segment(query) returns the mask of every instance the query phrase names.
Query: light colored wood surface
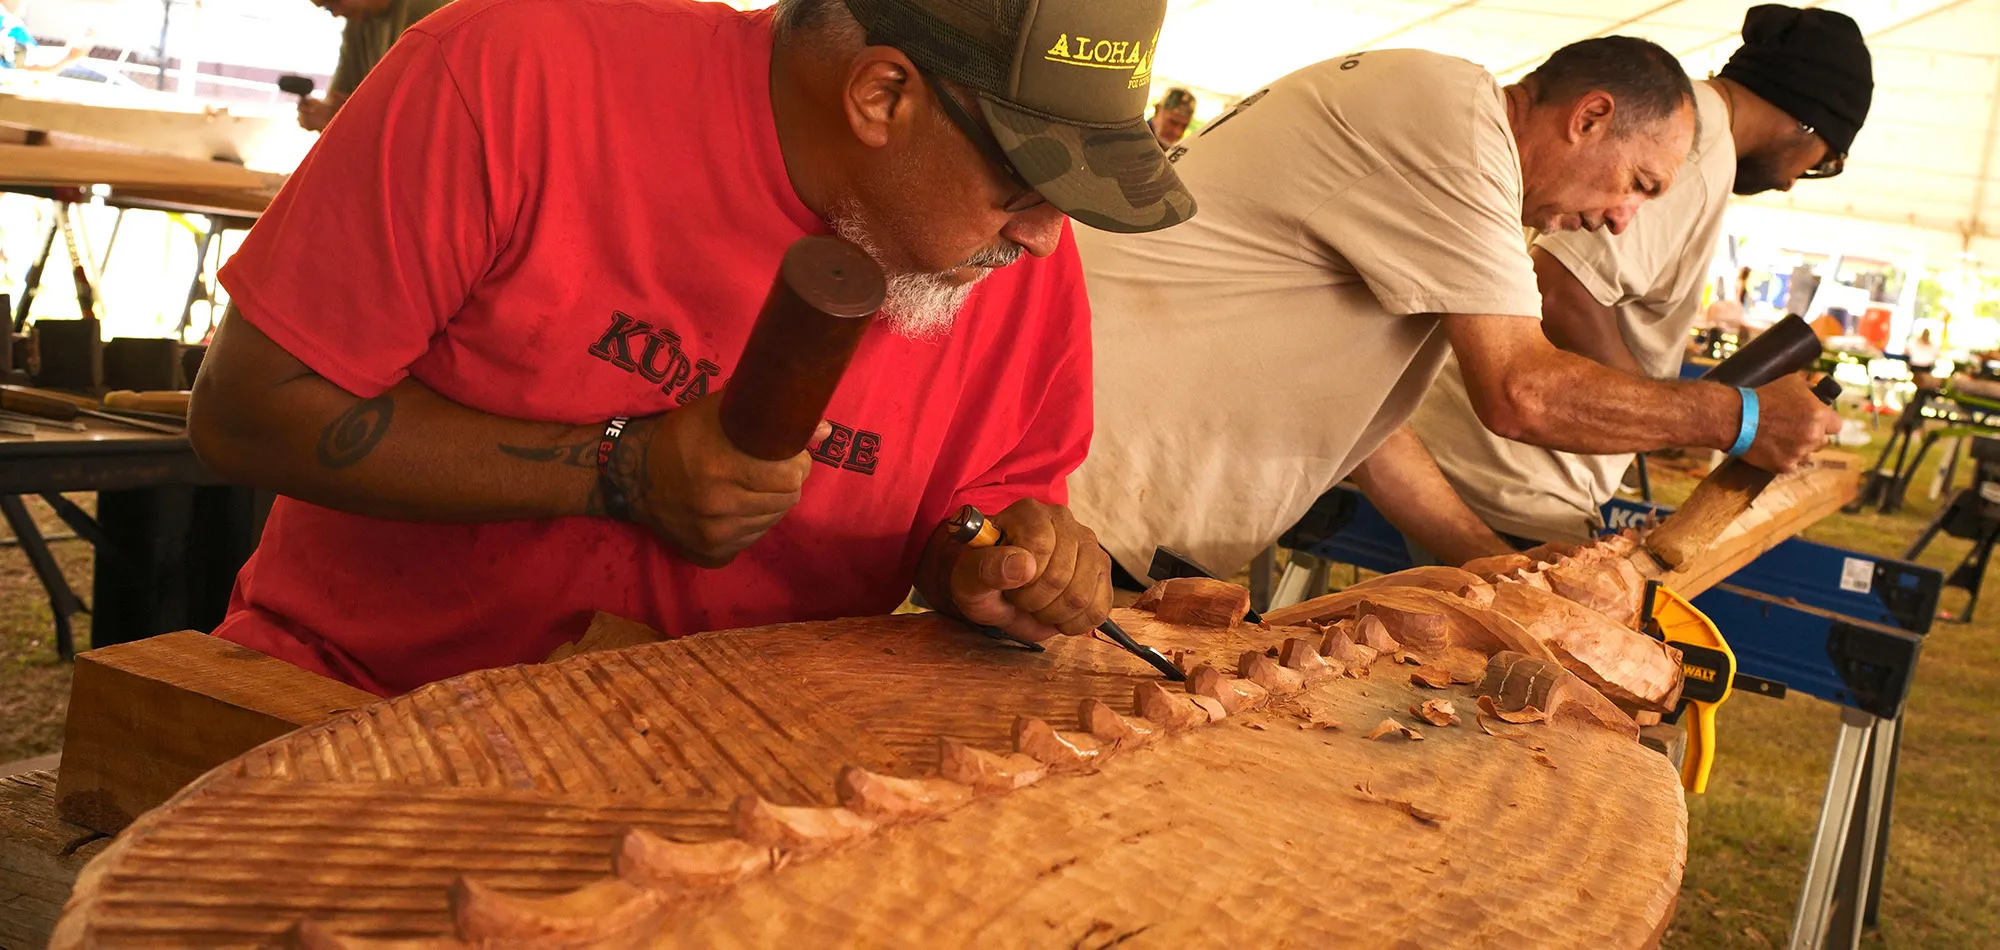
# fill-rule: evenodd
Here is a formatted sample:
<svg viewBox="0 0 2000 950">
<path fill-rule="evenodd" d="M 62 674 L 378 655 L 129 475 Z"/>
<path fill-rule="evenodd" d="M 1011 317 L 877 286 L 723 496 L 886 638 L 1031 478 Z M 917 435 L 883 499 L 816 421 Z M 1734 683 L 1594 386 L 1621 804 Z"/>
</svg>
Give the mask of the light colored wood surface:
<svg viewBox="0 0 2000 950">
<path fill-rule="evenodd" d="M 53 772 L 41 770 L 0 777 L 0 948 L 40 948 L 45 946 L 81 868 L 110 842 L 103 835 L 58 819 L 54 810 L 56 780 Z"/>
<path fill-rule="evenodd" d="M 1704 550 L 1690 558 L 1677 569 L 1659 578 L 1663 584 L 1689 599 L 1711 588 L 1776 545 L 1796 535 L 1849 502 L 1858 490 L 1859 472 L 1846 464 L 1843 458 L 1821 456 L 1811 467 L 1779 477 L 1760 493 L 1753 504 Z"/>
<path fill-rule="evenodd" d="M 563 946 L 1249 946 L 1622 948 L 1654 945 L 1670 914 L 1685 855 L 1685 812 L 1677 776 L 1660 756 L 1609 730 L 1542 723 L 1502 728 L 1503 739 L 1475 727 L 1469 688 L 1422 689 L 1386 654 L 1363 679 L 1328 674 L 1285 698 L 1014 791 L 992 793 L 936 820 L 881 827 L 839 846 L 754 851 L 751 876 L 718 891 L 664 891 L 612 877 L 612 851 L 633 828 L 681 842 L 723 841 L 747 832 L 729 814 L 740 795 L 829 815 L 843 767 L 911 778 L 937 774 L 942 739 L 994 753 L 1009 753 L 1022 715 L 1072 732 L 1087 698 L 1132 715 L 1137 687 L 1163 682 L 1138 660 L 1104 642 L 1061 638 L 1044 654 L 1001 646 L 933 614 L 766 627 L 577 655 L 558 663 L 481 672 L 432 685 L 269 742 L 208 775 L 138 822 L 86 870 L 53 947 L 259 946 L 312 921 L 298 938 L 311 947 L 470 946 L 455 939 L 514 925 L 589 937 Z M 1185 628 L 1120 610 L 1121 624 L 1162 650 L 1229 666 L 1310 628 Z M 1438 728 L 1413 717 L 1408 707 L 1437 697 L 1454 700 L 1465 722 Z M 1417 726 L 1424 740 L 1364 737 L 1385 716 Z M 516 936 L 487 946 L 557 946 Z M 421 945 L 376 942 L 429 936 Z"/>
<path fill-rule="evenodd" d="M 66 722 L 57 801 L 59 814 L 71 822 L 112 834 L 216 765 L 279 735 L 374 702 L 377 697 L 229 642 L 196 632 L 183 631 L 86 652 L 77 656 Z"/>
<path fill-rule="evenodd" d="M 106 184 L 115 188 L 174 189 L 199 196 L 207 202 L 246 213 L 261 212 L 282 184 L 282 176 L 254 172 L 234 164 L 143 153 L 113 152 L 48 146 L 0 144 L 0 185 L 67 186 Z"/>
</svg>

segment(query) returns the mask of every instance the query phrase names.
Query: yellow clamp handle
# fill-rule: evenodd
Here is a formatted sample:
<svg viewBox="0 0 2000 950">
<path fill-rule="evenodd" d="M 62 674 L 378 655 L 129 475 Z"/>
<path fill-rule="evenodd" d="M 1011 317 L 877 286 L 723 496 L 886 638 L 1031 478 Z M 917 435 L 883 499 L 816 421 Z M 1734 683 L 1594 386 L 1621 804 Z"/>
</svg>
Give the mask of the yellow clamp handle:
<svg viewBox="0 0 2000 950">
<path fill-rule="evenodd" d="M 1686 698 L 1693 715 L 1683 722 L 1688 743 L 1682 766 L 1683 788 L 1694 795 L 1705 792 L 1716 749 L 1715 711 L 1731 694 L 1736 662 L 1733 652 L 1712 621 L 1679 594 L 1662 585 L 1657 587 L 1651 613 L 1658 632 L 1666 642 L 1692 654 L 1690 647 L 1714 652 L 1707 662 L 1683 661 L 1686 679 L 1713 698 Z"/>
</svg>

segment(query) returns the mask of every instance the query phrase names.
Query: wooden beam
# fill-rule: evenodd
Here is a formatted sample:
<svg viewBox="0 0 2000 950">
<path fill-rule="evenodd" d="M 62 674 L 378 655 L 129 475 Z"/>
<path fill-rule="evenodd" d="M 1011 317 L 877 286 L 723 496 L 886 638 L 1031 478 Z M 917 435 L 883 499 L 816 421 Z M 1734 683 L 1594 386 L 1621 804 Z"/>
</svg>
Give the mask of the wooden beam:
<svg viewBox="0 0 2000 950">
<path fill-rule="evenodd" d="M 43 769 L 0 778 L 0 947 L 32 948 L 46 946 L 79 871 L 110 841 L 105 835 L 63 821 L 54 813 L 56 774 Z"/>
<path fill-rule="evenodd" d="M 221 639 L 188 630 L 87 652 L 77 657 L 67 717 L 56 809 L 65 820 L 105 833 L 115 833 L 210 769 L 272 738 L 376 701 L 376 696 Z"/>
</svg>

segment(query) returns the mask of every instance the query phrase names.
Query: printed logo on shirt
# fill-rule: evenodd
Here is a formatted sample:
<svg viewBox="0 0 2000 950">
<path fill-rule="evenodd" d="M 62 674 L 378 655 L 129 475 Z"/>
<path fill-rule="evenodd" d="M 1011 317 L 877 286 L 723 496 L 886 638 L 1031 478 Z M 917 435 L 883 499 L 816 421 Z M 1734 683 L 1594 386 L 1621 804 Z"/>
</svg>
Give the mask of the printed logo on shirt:
<svg viewBox="0 0 2000 950">
<path fill-rule="evenodd" d="M 707 359 L 691 357 L 685 350 L 678 334 L 615 310 L 609 326 L 589 349 L 590 354 L 629 373 L 636 373 L 659 387 L 660 391 L 674 396 L 677 405 L 684 405 L 707 394 L 711 379 L 719 373 L 721 366 Z"/>
<path fill-rule="evenodd" d="M 881 446 L 881 435 L 875 432 L 857 429 L 828 419 L 832 431 L 821 443 L 810 450 L 810 456 L 814 461 L 830 467 L 872 476 L 878 464 Z"/>
<path fill-rule="evenodd" d="M 1044 60 L 1067 65 L 1103 69 L 1131 69 L 1128 89 L 1150 85 L 1154 49 L 1157 45 L 1158 33 L 1157 29 L 1150 42 L 1139 40 L 1111 40 L 1064 33 L 1045 53 Z"/>
</svg>

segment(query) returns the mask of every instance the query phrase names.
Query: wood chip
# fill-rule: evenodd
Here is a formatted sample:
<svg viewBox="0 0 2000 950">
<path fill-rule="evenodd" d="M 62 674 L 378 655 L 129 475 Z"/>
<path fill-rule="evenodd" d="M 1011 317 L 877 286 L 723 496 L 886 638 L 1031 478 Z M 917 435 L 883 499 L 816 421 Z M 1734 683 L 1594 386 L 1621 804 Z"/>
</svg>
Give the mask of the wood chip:
<svg viewBox="0 0 2000 950">
<path fill-rule="evenodd" d="M 1450 672 L 1438 667 L 1425 665 L 1419 667 L 1411 673 L 1410 678 L 1413 684 L 1434 689 L 1443 689 L 1451 685 L 1454 681 Z"/>
<path fill-rule="evenodd" d="M 1445 727 L 1461 723 L 1460 717 L 1456 714 L 1454 705 L 1447 700 L 1424 700 L 1421 706 L 1411 706 L 1411 714 L 1430 722 L 1434 726 Z"/>
<path fill-rule="evenodd" d="M 1385 718 L 1365 737 L 1371 741 L 1377 740 L 1392 733 L 1400 732 L 1405 738 L 1414 741 L 1420 741 L 1424 738 L 1420 732 L 1391 718 Z"/>
<path fill-rule="evenodd" d="M 1243 723 L 1248 728 L 1262 731 L 1266 730 L 1266 726 L 1261 723 L 1255 722 Z"/>
<path fill-rule="evenodd" d="M 1547 713 L 1530 705 L 1519 710 L 1507 711 L 1500 710 L 1490 696 L 1481 696 L 1478 701 L 1478 708 L 1482 714 L 1508 723 L 1519 724 L 1543 721 L 1547 718 Z"/>
<path fill-rule="evenodd" d="M 1542 752 L 1534 752 L 1531 757 L 1538 763 L 1543 765 L 1551 769 L 1559 768 L 1552 758 Z"/>
<path fill-rule="evenodd" d="M 1426 808 L 1416 803 L 1398 800 L 1385 800 L 1387 804 L 1395 807 L 1421 822 L 1433 825 L 1440 824 L 1449 818 L 1445 813 Z"/>
</svg>

